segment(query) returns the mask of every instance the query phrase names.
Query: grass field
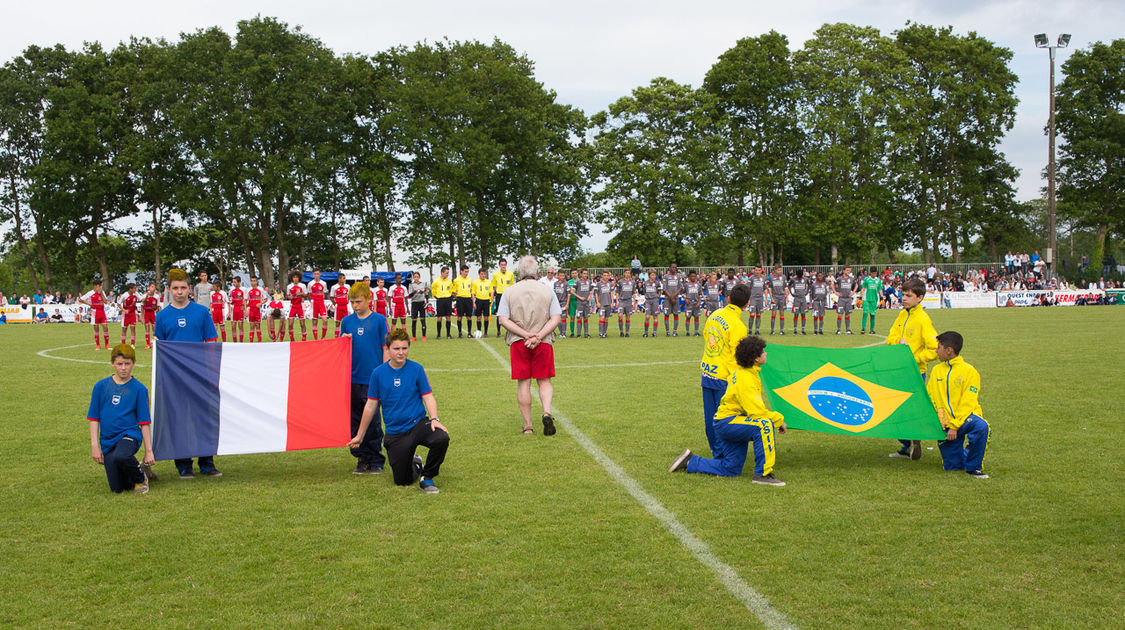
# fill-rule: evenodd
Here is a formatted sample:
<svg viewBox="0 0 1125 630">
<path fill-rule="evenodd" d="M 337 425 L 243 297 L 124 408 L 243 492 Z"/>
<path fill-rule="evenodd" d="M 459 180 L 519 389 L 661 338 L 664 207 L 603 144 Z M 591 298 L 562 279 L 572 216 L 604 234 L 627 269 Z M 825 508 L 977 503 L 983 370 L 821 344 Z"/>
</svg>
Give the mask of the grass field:
<svg viewBox="0 0 1125 630">
<path fill-rule="evenodd" d="M 91 461 L 85 412 L 93 382 L 110 374 L 110 365 L 45 358 L 41 349 L 56 357 L 107 362 L 91 348 L 89 326 L 0 326 L 5 379 L 0 398 L 0 627 L 84 627 L 109 624 L 146 627 L 603 628 L 760 628 L 761 621 L 563 427 L 552 437 L 520 435 L 513 386 L 494 355 L 475 340 L 416 343 L 410 357 L 428 367 L 440 414 L 453 438 L 436 497 L 393 486 L 390 476 L 352 476 L 354 461 L 344 449 L 217 458 L 224 477 L 180 481 L 170 461 L 157 463 L 162 478 L 148 495 L 111 495 L 101 468 Z M 1125 447 L 1122 356 L 1125 352 L 1125 307 L 932 311 L 937 330 L 959 330 L 967 339 L 963 355 L 982 372 L 982 407 L 994 430 L 982 480 L 943 471 L 934 442 L 917 463 L 886 458 L 897 442 L 795 431 L 779 437 L 776 474 L 790 485 L 773 489 L 734 479 L 666 473 L 667 464 L 685 447 L 705 453 L 697 368 L 702 340 L 687 338 L 615 338 L 559 341 L 556 411 L 579 431 L 793 626 L 804 628 L 896 628 L 1121 627 L 1125 616 Z M 855 347 L 877 339 L 832 336 L 766 337 L 770 343 Z M 148 385 L 150 352 L 139 351 L 138 377 Z M 880 312 L 879 328 L 886 332 L 894 313 Z M 506 357 L 498 339 L 483 342 Z"/>
</svg>

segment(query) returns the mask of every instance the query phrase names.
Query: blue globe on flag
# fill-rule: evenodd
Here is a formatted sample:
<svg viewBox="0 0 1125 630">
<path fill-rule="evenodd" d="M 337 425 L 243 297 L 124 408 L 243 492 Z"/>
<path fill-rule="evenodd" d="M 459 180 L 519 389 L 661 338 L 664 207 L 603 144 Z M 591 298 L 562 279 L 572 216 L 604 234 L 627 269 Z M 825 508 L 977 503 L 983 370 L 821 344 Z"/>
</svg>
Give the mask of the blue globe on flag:
<svg viewBox="0 0 1125 630">
<path fill-rule="evenodd" d="M 808 387 L 808 401 L 819 414 L 828 419 L 841 424 L 854 426 L 866 424 L 874 415 L 874 404 L 869 395 L 858 385 L 846 379 L 834 376 L 828 376 L 817 379 Z"/>
</svg>

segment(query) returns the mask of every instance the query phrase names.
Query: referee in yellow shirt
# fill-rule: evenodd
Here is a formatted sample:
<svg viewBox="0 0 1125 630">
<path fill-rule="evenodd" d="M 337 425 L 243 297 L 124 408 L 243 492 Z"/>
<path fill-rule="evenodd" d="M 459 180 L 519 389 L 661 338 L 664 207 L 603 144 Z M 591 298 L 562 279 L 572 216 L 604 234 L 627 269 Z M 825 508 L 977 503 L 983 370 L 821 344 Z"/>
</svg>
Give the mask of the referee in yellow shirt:
<svg viewBox="0 0 1125 630">
<path fill-rule="evenodd" d="M 436 303 L 437 329 L 437 338 L 441 339 L 441 324 L 444 320 L 446 327 L 446 338 L 452 340 L 450 318 L 452 314 L 452 306 L 453 284 L 449 277 L 450 267 L 444 265 L 441 269 L 441 277 L 432 282 L 431 292 L 435 299 Z"/>
<path fill-rule="evenodd" d="M 468 277 L 469 267 L 466 265 L 462 265 L 459 276 L 453 280 L 453 289 L 456 300 L 456 306 L 457 318 L 459 329 L 459 338 L 463 337 L 465 332 L 470 332 L 466 325 L 471 326 L 473 309 L 472 290 L 472 280 Z"/>
<path fill-rule="evenodd" d="M 495 316 L 501 297 L 506 289 L 514 283 L 514 273 L 507 270 L 507 263 L 506 259 L 500 259 L 499 264 L 499 270 L 492 275 L 492 288 L 494 292 L 494 298 L 491 311 L 493 316 Z M 498 323 L 496 327 L 497 333 L 497 337 L 501 337 L 501 328 Z M 488 335 L 486 323 L 485 331 L 484 335 Z"/>
<path fill-rule="evenodd" d="M 481 268 L 479 272 L 479 279 L 472 281 L 472 287 L 474 303 L 474 315 L 476 319 L 477 330 L 480 331 L 483 324 L 483 335 L 487 336 L 488 332 L 490 316 L 490 307 L 492 300 L 492 294 L 493 284 L 489 280 L 487 276 L 487 272 L 485 268 Z"/>
</svg>

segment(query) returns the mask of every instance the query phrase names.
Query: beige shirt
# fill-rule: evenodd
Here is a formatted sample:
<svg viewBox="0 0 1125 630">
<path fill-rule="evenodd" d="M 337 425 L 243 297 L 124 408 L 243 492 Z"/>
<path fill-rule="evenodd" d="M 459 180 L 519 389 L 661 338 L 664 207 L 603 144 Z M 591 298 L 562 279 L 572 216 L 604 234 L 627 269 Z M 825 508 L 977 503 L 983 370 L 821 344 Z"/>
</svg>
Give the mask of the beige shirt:
<svg viewBox="0 0 1125 630">
<path fill-rule="evenodd" d="M 497 311 L 497 316 L 505 316 L 524 329 L 533 333 L 541 329 L 553 315 L 561 312 L 553 291 L 545 285 L 531 278 L 520 281 L 510 287 L 503 293 Z M 509 346 L 522 338 L 506 330 L 505 341 Z M 542 343 L 552 343 L 554 339 L 554 328 L 542 338 Z"/>
</svg>

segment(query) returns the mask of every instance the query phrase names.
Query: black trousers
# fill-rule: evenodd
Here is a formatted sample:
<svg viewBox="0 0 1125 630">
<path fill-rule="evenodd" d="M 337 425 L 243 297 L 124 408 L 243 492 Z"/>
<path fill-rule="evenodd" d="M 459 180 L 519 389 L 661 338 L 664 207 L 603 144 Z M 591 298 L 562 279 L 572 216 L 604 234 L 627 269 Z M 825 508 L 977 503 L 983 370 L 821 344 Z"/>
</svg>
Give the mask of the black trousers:
<svg viewBox="0 0 1125 630">
<path fill-rule="evenodd" d="M 370 424 L 359 447 L 350 449 L 352 455 L 360 459 L 367 460 L 374 467 L 383 467 L 386 459 L 382 453 L 383 433 L 381 414 L 381 409 L 376 411 L 376 415 Z M 364 408 L 368 400 L 368 384 L 351 383 L 350 408 L 351 433 L 353 437 L 358 431 L 361 421 Z"/>
<path fill-rule="evenodd" d="M 135 485 L 144 482 L 144 476 L 134 456 L 140 446 L 138 442 L 130 437 L 123 437 L 107 452 L 103 453 L 105 470 L 110 489 L 115 493 L 119 493 L 133 489 Z"/>
<path fill-rule="evenodd" d="M 417 422 L 411 430 L 401 434 L 385 436 L 384 443 L 393 473 L 394 483 L 401 486 L 409 485 L 418 479 L 412 463 L 417 447 L 422 446 L 429 450 L 420 475 L 431 479 L 438 475 L 449 445 L 449 434 L 443 430 L 433 430 L 428 418 Z"/>
<path fill-rule="evenodd" d="M 202 473 L 215 469 L 214 460 L 213 456 L 198 457 L 199 467 Z M 192 470 L 193 462 L 193 458 L 177 458 L 174 461 L 178 471 L 183 472 Z"/>
</svg>

